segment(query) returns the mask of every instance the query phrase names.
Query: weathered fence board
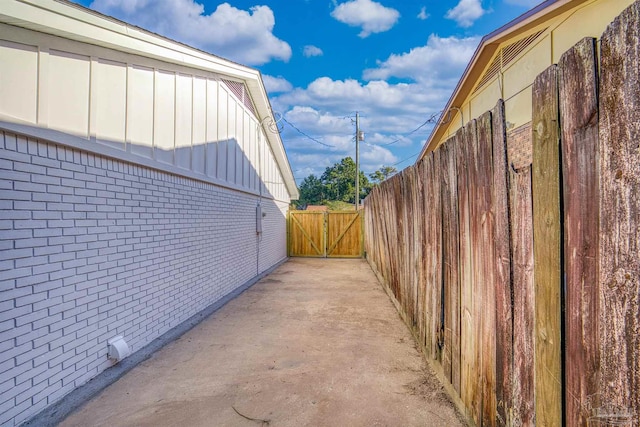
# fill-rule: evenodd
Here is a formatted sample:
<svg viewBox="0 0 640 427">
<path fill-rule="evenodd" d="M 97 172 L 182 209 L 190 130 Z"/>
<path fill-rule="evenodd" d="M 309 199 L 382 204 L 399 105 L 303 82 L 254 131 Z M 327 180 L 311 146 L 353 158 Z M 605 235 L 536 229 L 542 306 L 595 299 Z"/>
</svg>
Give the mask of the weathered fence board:
<svg viewBox="0 0 640 427">
<path fill-rule="evenodd" d="M 533 425 L 534 421 L 534 346 L 534 301 L 533 250 L 531 164 L 527 153 L 531 152 L 531 135 L 530 126 L 526 126 L 524 130 L 519 128 L 514 134 L 507 134 L 508 161 L 511 166 L 509 172 L 509 196 L 512 231 L 511 235 L 513 286 L 513 406 L 513 421 L 515 425 Z M 518 157 L 513 158 L 510 153 L 517 153 Z"/>
<path fill-rule="evenodd" d="M 493 147 L 492 199 L 493 212 L 495 223 L 494 271 L 496 306 L 495 312 L 496 320 L 496 350 L 495 354 L 496 374 L 496 425 L 501 426 L 512 425 L 510 416 L 513 405 L 512 390 L 513 378 L 513 294 L 511 268 L 511 255 L 510 218 L 508 197 L 509 179 L 507 158 L 504 104 L 501 99 L 493 110 L 492 115 L 492 143 Z"/>
<path fill-rule="evenodd" d="M 598 366 L 597 339 L 598 293 L 597 283 L 598 219 L 598 186 L 596 164 L 598 133 L 597 77 L 596 72 L 596 39 L 586 38 L 560 57 L 558 69 L 561 124 L 564 225 L 565 312 L 564 317 L 565 330 L 564 347 L 567 361 L 564 366 L 565 390 L 565 417 L 567 426 L 578 426 L 587 425 L 589 400 L 597 391 L 596 375 Z"/>
<path fill-rule="evenodd" d="M 477 145 L 476 120 L 471 120 L 465 127 L 462 134 L 462 139 L 458 139 L 456 147 L 457 187 L 459 230 L 459 253 L 460 315 L 460 394 L 463 402 L 470 412 L 473 419 L 477 422 L 479 417 L 478 392 L 479 381 L 476 377 L 479 373 L 476 326 L 479 321 L 475 316 L 474 304 L 476 300 L 474 293 L 471 235 L 470 231 L 471 213 L 469 197 L 469 189 L 472 178 L 469 176 L 473 161 L 469 154 L 473 154 L 472 146 Z"/>
<path fill-rule="evenodd" d="M 429 299 L 430 314 L 429 331 L 431 350 L 431 357 L 436 360 L 441 358 L 439 337 L 442 337 L 443 323 L 443 307 L 442 300 L 443 296 L 442 257 L 442 207 L 440 187 L 441 179 L 440 156 L 442 152 L 438 151 L 429 155 L 425 163 L 425 174 L 424 189 L 426 195 L 424 209 L 427 213 L 428 223 L 426 238 L 426 250 L 425 255 L 428 261 L 427 280 L 430 291 L 428 295 Z"/>
<path fill-rule="evenodd" d="M 442 221 L 443 263 L 444 323 L 443 327 L 444 337 L 444 346 L 442 354 L 444 372 L 458 393 L 460 392 L 460 340 L 459 327 L 460 317 L 459 294 L 459 277 L 458 273 L 459 259 L 459 241 L 456 154 L 456 146 L 462 137 L 460 131 L 452 140 L 440 149 L 442 178 Z"/>
<path fill-rule="evenodd" d="M 600 406 L 604 408 L 608 405 L 620 408 L 633 408 L 640 412 L 640 147 L 640 41 L 640 2 L 636 2 L 610 24 L 601 39 L 601 51 L 599 143 L 600 207 L 599 281 L 600 285 L 599 332 L 600 366 L 599 377 Z"/>
<path fill-rule="evenodd" d="M 640 0 L 613 22 L 601 39 L 600 83 L 596 69 L 595 41 L 587 38 L 561 57 L 558 67 L 548 69 L 533 83 L 533 123 L 506 131 L 504 103 L 473 121 L 421 161 L 374 189 L 366 200 L 368 236 L 377 241 L 367 243 L 369 258 L 429 357 L 439 364 L 471 417 L 480 426 L 566 425 L 571 426 L 638 425 L 640 410 L 640 118 Z"/>
<path fill-rule="evenodd" d="M 409 266 L 406 272 L 409 286 L 408 293 L 412 299 L 406 303 L 410 309 L 410 317 L 414 328 L 418 328 L 418 294 L 419 286 L 417 286 L 420 282 L 419 277 L 420 253 L 418 245 L 422 221 L 418 221 L 417 197 L 420 190 L 419 183 L 417 179 L 417 167 L 412 167 L 407 169 L 406 191 L 409 208 L 406 212 L 407 224 L 407 246 L 409 247 L 408 262 L 403 264 Z"/>
<path fill-rule="evenodd" d="M 430 254 L 427 251 L 427 231 L 429 224 L 430 209 L 425 209 L 424 202 L 426 200 L 424 184 L 425 186 L 426 161 L 421 161 L 416 167 L 416 183 L 419 189 L 414 194 L 414 201 L 416 220 L 419 224 L 419 230 L 415 231 L 414 243 L 417 247 L 418 252 L 416 261 L 418 298 L 417 304 L 418 318 L 418 333 L 420 346 L 424 346 L 427 355 L 431 353 L 431 347 L 427 340 L 429 336 L 428 332 L 431 315 L 431 310 L 429 306 L 429 296 L 430 286 L 427 285 L 430 258 Z"/>
<path fill-rule="evenodd" d="M 536 426 L 559 426 L 562 422 L 561 323 L 561 249 L 560 182 L 557 67 L 553 65 L 537 76 L 533 84 L 532 120 L 533 134 L 533 164 L 532 179 L 533 201 L 533 231 L 534 253 L 535 307 L 535 403 Z"/>
<path fill-rule="evenodd" d="M 479 382 L 481 409 L 479 426 L 494 426 L 496 417 L 495 318 L 496 313 L 494 279 L 495 249 L 495 242 L 494 238 L 495 228 L 492 203 L 492 121 L 491 112 L 487 112 L 477 119 L 477 144 L 471 148 L 475 149 L 473 173 L 473 180 L 470 186 L 472 220 L 471 227 L 474 273 L 474 292 L 476 300 L 474 316 L 482 322 L 476 322 L 476 335 L 478 339 L 479 362 L 477 378 Z"/>
<path fill-rule="evenodd" d="M 411 247 L 405 243 L 410 239 L 409 230 L 409 219 L 406 212 L 410 209 L 407 191 L 407 176 L 409 167 L 400 173 L 398 199 L 395 205 L 397 212 L 397 217 L 399 220 L 399 236 L 396 248 L 398 249 L 402 261 L 397 263 L 399 297 L 399 301 L 407 317 L 407 321 L 411 322 L 412 316 L 409 299 L 412 297 L 409 288 L 412 284 L 408 283 L 409 278 L 407 273 L 410 260 L 410 253 Z"/>
</svg>

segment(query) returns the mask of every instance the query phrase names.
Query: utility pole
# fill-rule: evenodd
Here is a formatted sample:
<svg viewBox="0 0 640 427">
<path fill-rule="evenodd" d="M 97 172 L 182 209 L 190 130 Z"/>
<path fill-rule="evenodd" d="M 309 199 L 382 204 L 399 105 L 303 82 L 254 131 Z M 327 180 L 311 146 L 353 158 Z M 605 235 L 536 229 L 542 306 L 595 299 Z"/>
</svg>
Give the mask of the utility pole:
<svg viewBox="0 0 640 427">
<path fill-rule="evenodd" d="M 356 127 L 355 140 L 355 146 L 356 150 L 355 159 L 356 170 L 355 177 L 355 209 L 357 213 L 359 206 L 359 143 L 360 139 L 359 118 L 359 114 L 360 113 L 356 112 L 356 116 L 355 123 Z"/>
</svg>

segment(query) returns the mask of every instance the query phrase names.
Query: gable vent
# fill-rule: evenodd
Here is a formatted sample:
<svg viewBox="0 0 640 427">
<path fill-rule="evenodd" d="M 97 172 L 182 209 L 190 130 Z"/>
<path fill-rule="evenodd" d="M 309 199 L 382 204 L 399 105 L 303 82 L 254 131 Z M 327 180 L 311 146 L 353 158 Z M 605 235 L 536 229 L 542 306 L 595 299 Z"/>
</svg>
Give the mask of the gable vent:
<svg viewBox="0 0 640 427">
<path fill-rule="evenodd" d="M 245 83 L 222 79 L 221 79 L 224 83 L 237 98 L 257 117 L 256 111 L 254 105 L 244 84 Z"/>
<path fill-rule="evenodd" d="M 494 58 L 479 81 L 473 92 L 474 93 L 478 91 L 498 74 L 500 70 L 505 68 L 510 63 L 529 46 L 545 32 L 547 28 L 545 28 L 518 41 L 503 47 Z"/>
</svg>

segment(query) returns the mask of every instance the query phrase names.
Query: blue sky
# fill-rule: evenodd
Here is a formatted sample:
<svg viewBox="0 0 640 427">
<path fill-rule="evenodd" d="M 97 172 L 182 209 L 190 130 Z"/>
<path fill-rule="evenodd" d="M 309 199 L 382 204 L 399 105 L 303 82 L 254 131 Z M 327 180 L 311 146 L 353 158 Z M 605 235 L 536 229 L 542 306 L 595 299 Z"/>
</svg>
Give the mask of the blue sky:
<svg viewBox="0 0 640 427">
<path fill-rule="evenodd" d="M 325 168 L 345 157 L 355 155 L 353 119 L 357 110 L 366 139 L 360 148 L 361 170 L 369 174 L 383 165 L 393 165 L 400 170 L 414 162 L 433 125 L 424 123 L 443 108 L 482 36 L 509 22 L 542 1 L 533 0 L 235 0 L 224 2 L 206 0 L 76 0 L 77 2 L 106 14 L 223 57 L 259 69 L 262 73 L 274 112 L 283 116 L 281 136 L 298 183 L 311 173 L 321 175 Z"/>
</svg>

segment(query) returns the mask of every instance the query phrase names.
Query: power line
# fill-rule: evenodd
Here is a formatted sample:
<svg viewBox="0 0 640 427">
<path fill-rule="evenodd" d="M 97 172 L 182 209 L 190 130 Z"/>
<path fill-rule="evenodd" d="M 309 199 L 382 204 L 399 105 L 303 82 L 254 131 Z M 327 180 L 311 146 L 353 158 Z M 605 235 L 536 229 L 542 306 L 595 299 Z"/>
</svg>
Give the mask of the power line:
<svg viewBox="0 0 640 427">
<path fill-rule="evenodd" d="M 398 162 L 391 165 L 391 166 L 395 166 L 400 164 L 420 154 L 420 152 L 416 152 L 418 153 L 413 154 L 410 156 Z"/>
<path fill-rule="evenodd" d="M 290 126 L 299 133 L 312 141 L 327 147 L 335 147 L 332 145 L 330 145 L 322 142 L 317 139 L 310 136 L 298 128 L 287 120 L 282 115 L 282 120 Z"/>
<path fill-rule="evenodd" d="M 386 146 L 394 144 L 401 141 L 403 139 L 413 134 L 428 124 L 432 123 L 437 123 L 442 112 L 441 111 L 431 115 L 426 121 L 421 124 L 416 128 L 410 132 L 395 140 L 391 142 L 383 144 L 379 144 L 379 146 Z"/>
</svg>

